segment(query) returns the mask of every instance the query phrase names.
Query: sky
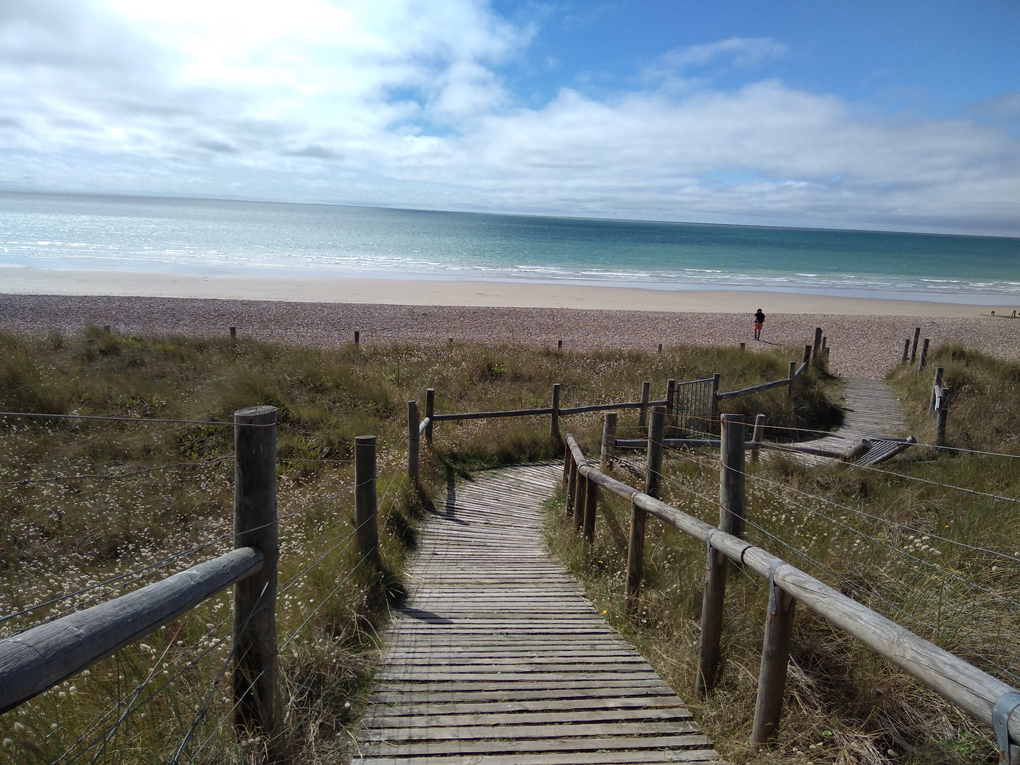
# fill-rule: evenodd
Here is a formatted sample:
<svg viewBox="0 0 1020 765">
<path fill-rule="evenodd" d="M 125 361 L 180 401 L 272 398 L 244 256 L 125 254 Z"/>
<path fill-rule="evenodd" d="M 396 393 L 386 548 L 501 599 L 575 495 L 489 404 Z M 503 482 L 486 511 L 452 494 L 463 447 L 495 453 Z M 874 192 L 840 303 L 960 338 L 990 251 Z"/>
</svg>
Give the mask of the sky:
<svg viewBox="0 0 1020 765">
<path fill-rule="evenodd" d="M 1020 236 L 1020 5 L 1016 0 L 781 2 L 444 0 L 0 0 L 0 189 L 223 198 L 614 218 Z"/>
</svg>

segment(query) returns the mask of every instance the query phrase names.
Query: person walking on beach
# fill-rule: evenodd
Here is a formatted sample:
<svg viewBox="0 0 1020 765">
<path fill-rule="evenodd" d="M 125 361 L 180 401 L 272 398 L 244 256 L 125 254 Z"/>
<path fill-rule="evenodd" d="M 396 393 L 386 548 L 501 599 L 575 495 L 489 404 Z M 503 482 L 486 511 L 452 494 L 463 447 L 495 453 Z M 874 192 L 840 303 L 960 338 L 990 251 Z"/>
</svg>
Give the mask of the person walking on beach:
<svg viewBox="0 0 1020 765">
<path fill-rule="evenodd" d="M 754 316 L 754 324 L 753 322 L 754 336 L 754 340 L 760 340 L 763 326 L 765 320 L 765 316 L 761 308 L 758 308 Z"/>
</svg>

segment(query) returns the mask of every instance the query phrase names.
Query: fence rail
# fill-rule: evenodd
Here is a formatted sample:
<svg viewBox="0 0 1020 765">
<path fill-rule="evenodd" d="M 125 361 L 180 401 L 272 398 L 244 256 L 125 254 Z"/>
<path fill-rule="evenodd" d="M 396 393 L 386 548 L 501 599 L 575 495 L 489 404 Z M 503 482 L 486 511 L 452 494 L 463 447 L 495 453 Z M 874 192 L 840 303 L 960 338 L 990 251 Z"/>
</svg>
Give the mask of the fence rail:
<svg viewBox="0 0 1020 765">
<path fill-rule="evenodd" d="M 603 473 L 586 458 L 574 438 L 567 434 L 563 474 L 568 488 L 567 514 L 572 516 L 575 529 L 583 527 L 585 541 L 594 541 L 597 494 L 599 487 L 631 503 L 633 513 L 626 590 L 629 610 L 634 608 L 640 591 L 645 514 L 653 515 L 706 546 L 708 565 L 704 595 L 698 683 L 699 692 L 710 691 L 718 678 L 722 609 L 727 561 L 732 561 L 768 580 L 770 596 L 752 741 L 758 747 L 776 733 L 780 719 L 795 606 L 799 602 L 995 730 L 1003 762 L 1010 762 L 1009 749 L 1020 741 L 1020 697 L 1017 690 L 877 613 L 763 549 L 742 540 L 744 428 L 742 415 L 724 415 L 720 496 L 720 527 L 715 527 L 657 499 L 657 477 L 661 471 L 661 446 L 654 437 L 662 432 L 663 410 L 655 409 L 650 426 L 646 489 L 644 493 Z M 737 441 L 738 448 L 728 448 L 728 441 Z"/>
<path fill-rule="evenodd" d="M 0 715 L 69 678 L 126 646 L 144 637 L 227 587 L 260 571 L 264 563 L 263 552 L 246 546 L 120 597 L 28 630 L 0 642 Z"/>
</svg>

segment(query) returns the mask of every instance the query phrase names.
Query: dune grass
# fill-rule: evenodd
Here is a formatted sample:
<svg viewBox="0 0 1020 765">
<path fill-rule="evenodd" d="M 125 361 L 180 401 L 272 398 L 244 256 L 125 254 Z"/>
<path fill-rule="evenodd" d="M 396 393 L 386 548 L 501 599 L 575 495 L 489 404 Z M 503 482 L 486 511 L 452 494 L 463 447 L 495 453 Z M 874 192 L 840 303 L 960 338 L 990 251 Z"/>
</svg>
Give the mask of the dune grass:
<svg viewBox="0 0 1020 765">
<path fill-rule="evenodd" d="M 0 622 L 0 637 L 110 598 L 229 550 L 233 485 L 232 412 L 263 403 L 278 407 L 278 479 L 281 551 L 278 615 L 281 746 L 290 763 L 345 762 L 370 678 L 378 629 L 385 623 L 388 605 L 400 598 L 402 561 L 413 549 L 421 513 L 446 485 L 482 467 L 561 457 L 561 443 L 550 435 L 548 418 L 436 423 L 435 449 L 423 451 L 422 492 L 413 491 L 405 475 L 408 399 L 424 404 L 426 386 L 436 388 L 437 413 L 548 407 L 554 382 L 562 385 L 562 406 L 637 400 L 643 379 L 652 381 L 653 397 L 663 395 L 667 378 L 690 379 L 721 372 L 725 390 L 782 377 L 795 351 L 756 355 L 735 350 L 675 348 L 656 354 L 605 351 L 585 354 L 514 346 L 346 347 L 334 352 L 227 339 L 123 336 L 92 327 L 80 335 L 31 337 L 0 333 L 0 411 L 119 418 L 111 420 L 3 417 L 0 427 L 0 615 L 28 612 Z M 93 761 L 115 763 L 166 763 L 187 738 L 183 761 L 240 763 L 256 760 L 266 744 L 254 737 L 235 736 L 229 722 L 230 599 L 225 592 L 147 638 L 2 717 L 0 762 Z M 379 503 L 383 574 L 368 572 L 353 544 L 353 438 L 364 433 L 379 436 Z M 770 391 L 753 406 L 775 406 L 777 422 L 817 427 L 835 414 L 824 392 L 824 374 L 811 372 L 795 401 Z M 563 418 L 561 427 L 597 440 L 602 421 L 597 414 Z"/>
<path fill-rule="evenodd" d="M 754 575 L 735 573 L 728 582 L 722 683 L 707 699 L 694 698 L 705 548 L 655 520 L 650 521 L 645 551 L 646 577 L 639 614 L 629 617 L 624 607 L 628 503 L 605 497 L 600 507 L 599 532 L 590 551 L 567 527 L 562 501 L 551 504 L 549 543 L 583 582 L 596 603 L 686 698 L 723 755 L 735 763 L 870 763 L 954 764 L 997 761 L 991 731 L 804 608 L 798 610 L 783 726 L 773 745 L 758 754 L 749 749 L 767 595 L 764 583 Z M 1014 687 L 1020 684 L 1020 611 L 1015 594 L 1020 583 L 1020 555 L 1015 530 L 1020 519 L 1020 460 L 1008 457 L 919 447 L 890 463 L 869 469 L 844 465 L 808 468 L 782 456 L 747 467 L 747 538 Z M 931 443 L 935 419 L 927 409 L 934 366 L 944 366 L 947 383 L 953 390 L 948 432 L 949 446 L 1018 456 L 1017 427 L 1020 410 L 1020 367 L 954 346 L 933 351 L 932 370 L 899 369 L 892 375 L 920 442 Z M 688 450 L 667 452 L 663 500 L 714 525 L 718 518 L 718 453 Z M 582 441 L 587 454 L 598 453 L 597 440 Z M 628 471 L 617 470 L 617 477 L 636 485 Z"/>
</svg>

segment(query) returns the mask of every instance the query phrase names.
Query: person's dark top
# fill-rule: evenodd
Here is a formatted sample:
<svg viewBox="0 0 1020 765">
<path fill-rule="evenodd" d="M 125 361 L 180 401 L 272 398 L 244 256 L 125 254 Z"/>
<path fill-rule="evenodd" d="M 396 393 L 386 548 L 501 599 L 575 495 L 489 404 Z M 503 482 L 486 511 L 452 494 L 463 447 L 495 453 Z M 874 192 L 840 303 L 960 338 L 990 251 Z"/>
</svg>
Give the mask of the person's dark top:
<svg viewBox="0 0 1020 765">
<path fill-rule="evenodd" d="M 764 313 L 759 309 L 755 314 L 754 319 L 755 317 L 755 322 L 760 323 L 764 323 L 765 319 Z"/>
</svg>

